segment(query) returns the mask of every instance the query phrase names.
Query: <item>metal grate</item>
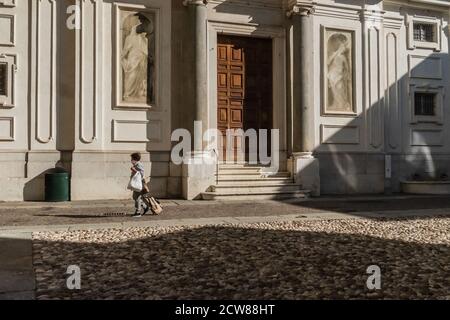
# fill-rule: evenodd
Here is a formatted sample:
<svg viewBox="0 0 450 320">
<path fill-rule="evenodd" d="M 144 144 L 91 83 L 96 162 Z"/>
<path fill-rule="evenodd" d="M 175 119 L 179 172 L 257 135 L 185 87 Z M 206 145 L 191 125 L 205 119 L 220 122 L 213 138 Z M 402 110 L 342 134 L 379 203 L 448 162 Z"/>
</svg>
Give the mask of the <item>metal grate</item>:
<svg viewBox="0 0 450 320">
<path fill-rule="evenodd" d="M 414 23 L 414 39 L 415 41 L 426 42 L 434 42 L 434 26 L 435 25 L 431 24 L 416 23 L 415 25 Z"/>
<path fill-rule="evenodd" d="M 0 95 L 6 96 L 7 94 L 7 78 L 8 74 L 7 73 L 7 64 L 5 63 L 0 63 Z"/>
<path fill-rule="evenodd" d="M 422 116 L 434 116 L 435 114 L 435 106 L 436 94 L 432 93 L 416 92 L 415 95 L 415 115 Z"/>
<path fill-rule="evenodd" d="M 102 216 L 109 217 L 122 217 L 127 216 L 127 213 L 121 212 L 105 212 L 107 213 L 103 213 Z"/>
</svg>

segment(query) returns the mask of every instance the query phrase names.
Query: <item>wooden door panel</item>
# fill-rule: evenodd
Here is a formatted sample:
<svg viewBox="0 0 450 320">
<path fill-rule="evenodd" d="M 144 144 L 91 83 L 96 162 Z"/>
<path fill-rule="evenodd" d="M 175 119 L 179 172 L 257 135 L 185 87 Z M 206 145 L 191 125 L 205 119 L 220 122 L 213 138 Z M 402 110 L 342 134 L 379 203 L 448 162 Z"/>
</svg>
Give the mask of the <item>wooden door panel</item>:
<svg viewBox="0 0 450 320">
<path fill-rule="evenodd" d="M 243 115 L 242 117 L 243 110 L 241 109 L 231 109 L 231 113 L 230 114 L 231 118 L 230 121 L 233 126 L 239 126 L 239 128 L 242 128 L 241 123 L 242 125 L 243 119 Z"/>
<path fill-rule="evenodd" d="M 231 89 L 236 89 L 243 90 L 244 84 L 243 74 L 239 73 L 240 74 L 234 73 L 232 73 L 231 76 L 231 81 L 230 85 Z"/>
<path fill-rule="evenodd" d="M 228 112 L 227 108 L 219 107 L 218 112 L 219 110 L 218 114 L 219 118 L 218 116 L 219 123 L 220 122 L 227 124 L 228 122 Z"/>
<path fill-rule="evenodd" d="M 227 56 L 228 50 L 227 46 L 219 45 L 218 46 L 218 58 L 219 62 L 222 61 L 226 63 L 228 61 Z"/>
<path fill-rule="evenodd" d="M 232 55 L 230 63 L 243 63 L 243 50 L 237 46 L 236 47 L 232 45 L 230 48 L 231 48 Z"/>
<path fill-rule="evenodd" d="M 218 84 L 219 90 L 224 89 L 226 90 L 228 87 L 228 83 L 227 79 L 228 77 L 227 73 L 221 72 L 219 72 L 218 75 Z"/>
<path fill-rule="evenodd" d="M 230 90 L 229 93 L 229 97 L 233 99 L 240 99 L 242 103 L 243 106 L 244 92 L 242 91 L 238 91 Z"/>
<path fill-rule="evenodd" d="M 229 101 L 229 105 L 236 108 L 236 107 L 240 107 L 241 110 L 243 106 L 243 102 L 242 99 L 236 99 L 230 98 Z"/>
</svg>

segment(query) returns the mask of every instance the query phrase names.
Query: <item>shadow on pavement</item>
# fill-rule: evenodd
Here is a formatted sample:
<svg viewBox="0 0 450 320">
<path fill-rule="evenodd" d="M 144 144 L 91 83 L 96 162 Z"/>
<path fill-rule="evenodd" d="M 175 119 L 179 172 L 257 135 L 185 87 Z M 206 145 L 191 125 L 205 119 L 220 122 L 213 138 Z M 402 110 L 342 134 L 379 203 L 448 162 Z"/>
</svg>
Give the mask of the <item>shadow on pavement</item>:
<svg viewBox="0 0 450 320">
<path fill-rule="evenodd" d="M 321 198 L 316 198 L 299 202 L 290 202 L 291 205 L 318 210 L 323 210 L 341 213 L 353 213 L 357 216 L 358 212 L 381 211 L 420 210 L 443 209 L 450 209 L 450 197 L 446 196 L 417 196 L 381 197 L 374 197 L 373 195 L 366 197 L 361 196 L 349 197 L 327 197 L 325 201 L 321 201 Z"/>
<path fill-rule="evenodd" d="M 55 240 L 34 240 L 34 260 L 37 278 L 38 298 L 105 299 L 347 299 L 441 299 L 450 299 L 450 246 L 446 244 L 419 243 L 418 239 L 405 241 L 363 235 L 357 227 L 345 233 L 303 230 L 289 230 L 289 225 L 281 226 L 276 229 L 258 229 L 232 226 L 202 227 L 168 232 L 147 230 L 147 235 L 136 229 L 62 234 Z M 65 273 L 69 265 L 78 265 L 81 269 L 81 291 L 69 291 L 65 285 Z M 377 265 L 381 268 L 382 290 L 372 291 L 367 289 L 366 282 L 369 276 L 366 272 L 369 265 Z M 387 226 L 382 224 L 373 227 L 383 233 Z M 430 232 L 425 232 L 422 237 L 430 237 Z M 105 243 L 92 243 L 92 238 Z M 405 239 L 409 234 L 401 234 Z M 430 243 L 436 239 L 426 239 Z"/>
</svg>

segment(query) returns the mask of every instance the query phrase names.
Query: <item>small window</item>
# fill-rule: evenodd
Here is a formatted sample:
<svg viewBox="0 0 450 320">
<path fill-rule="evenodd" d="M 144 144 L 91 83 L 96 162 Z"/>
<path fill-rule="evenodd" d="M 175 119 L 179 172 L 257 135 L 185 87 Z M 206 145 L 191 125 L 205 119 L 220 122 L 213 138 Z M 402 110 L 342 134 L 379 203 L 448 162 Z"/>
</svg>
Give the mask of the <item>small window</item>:
<svg viewBox="0 0 450 320">
<path fill-rule="evenodd" d="M 7 63 L 0 63 L 0 95 L 6 96 L 7 94 L 7 75 L 8 77 L 7 70 Z"/>
<path fill-rule="evenodd" d="M 418 23 L 414 23 L 414 28 L 413 33 L 414 39 L 415 41 L 426 42 L 435 42 L 435 25 L 433 24 Z"/>
<path fill-rule="evenodd" d="M 436 114 L 436 94 L 432 93 L 416 92 L 415 95 L 415 115 L 418 116 L 435 116 Z"/>
</svg>

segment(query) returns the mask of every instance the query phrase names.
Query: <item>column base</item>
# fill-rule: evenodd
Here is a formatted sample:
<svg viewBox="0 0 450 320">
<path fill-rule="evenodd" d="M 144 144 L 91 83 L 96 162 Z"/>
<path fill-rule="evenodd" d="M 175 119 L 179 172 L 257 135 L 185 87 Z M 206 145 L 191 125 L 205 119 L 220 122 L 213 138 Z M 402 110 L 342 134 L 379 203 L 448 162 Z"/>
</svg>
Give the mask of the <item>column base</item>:
<svg viewBox="0 0 450 320">
<path fill-rule="evenodd" d="M 300 152 L 298 153 L 294 153 L 289 160 L 290 163 L 289 167 L 290 171 L 294 177 L 295 183 L 301 185 L 305 189 L 311 191 L 312 196 L 320 196 L 321 193 L 320 188 L 320 171 L 319 160 L 313 156 L 311 152 Z"/>
<path fill-rule="evenodd" d="M 182 195 L 185 200 L 193 200 L 200 199 L 202 193 L 207 191 L 215 182 L 217 159 L 208 152 L 192 152 L 184 158 L 182 166 Z"/>
</svg>

